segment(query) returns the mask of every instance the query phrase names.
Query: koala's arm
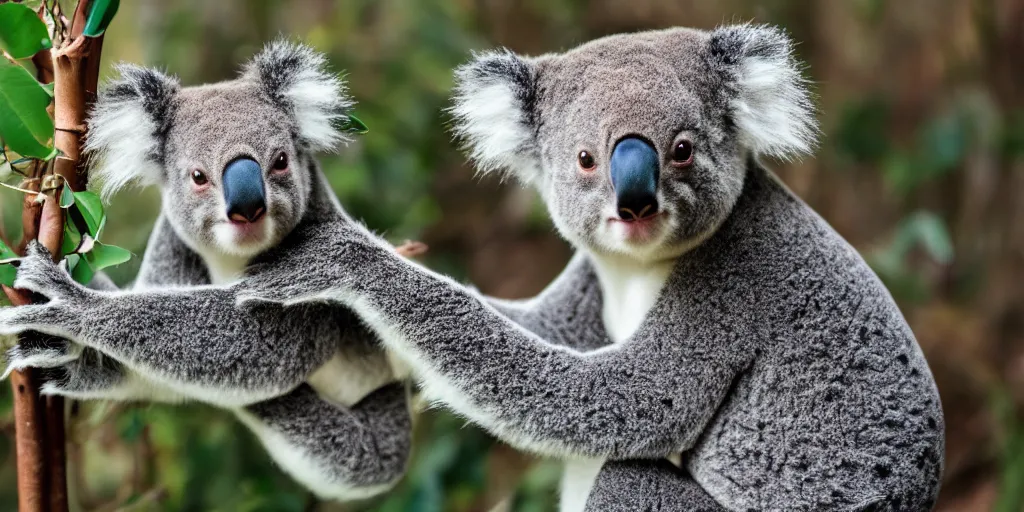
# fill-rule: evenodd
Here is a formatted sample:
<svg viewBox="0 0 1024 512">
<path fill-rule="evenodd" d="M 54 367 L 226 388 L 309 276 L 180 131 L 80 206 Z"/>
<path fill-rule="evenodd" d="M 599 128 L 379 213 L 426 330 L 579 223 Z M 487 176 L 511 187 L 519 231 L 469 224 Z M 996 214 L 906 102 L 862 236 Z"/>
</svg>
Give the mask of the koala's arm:
<svg viewBox="0 0 1024 512">
<path fill-rule="evenodd" d="M 418 374 L 427 395 L 447 403 L 451 408 L 520 448 L 555 456 L 578 455 L 616 458 L 661 457 L 691 448 L 744 366 L 733 363 L 736 348 L 728 336 L 712 340 L 690 338 L 684 330 L 673 330 L 666 322 L 650 322 L 626 343 L 586 353 L 551 344 L 498 312 L 466 287 L 398 258 L 379 240 L 355 224 L 307 233 L 312 237 L 334 237 L 321 243 L 333 249 L 305 264 L 321 269 L 317 276 L 302 281 L 281 275 L 269 281 L 273 289 L 242 292 L 243 301 L 254 305 L 286 295 L 288 302 L 339 301 L 351 309 Z"/>
<path fill-rule="evenodd" d="M 284 396 L 263 402 L 235 411 L 240 420 L 252 430 L 283 469 L 322 498 L 342 500 L 362 499 L 384 492 L 395 484 L 404 473 L 411 450 L 412 425 L 404 383 L 392 383 L 372 393 L 351 407 L 340 407 L 326 401 L 307 385 L 302 385 Z"/>
<path fill-rule="evenodd" d="M 236 294 L 233 288 L 215 286 L 110 292 L 90 290 L 73 282 L 68 274 L 50 261 L 46 249 L 31 243 L 28 256 L 21 261 L 17 285 L 46 296 L 50 301 L 43 304 L 3 309 L 0 313 L 0 332 L 12 334 L 32 330 L 66 338 L 103 353 L 157 383 L 199 400 L 227 407 L 246 405 L 281 395 L 297 386 L 333 355 L 346 321 L 323 321 L 338 311 L 314 305 L 295 308 L 259 307 L 240 315 L 236 305 Z"/>
<path fill-rule="evenodd" d="M 612 343 L 604 327 L 602 316 L 602 301 L 600 287 L 593 269 L 586 256 L 577 252 L 556 280 L 537 296 L 526 300 L 508 300 L 486 297 L 487 302 L 503 315 L 550 343 L 583 351 L 596 349 Z"/>
</svg>

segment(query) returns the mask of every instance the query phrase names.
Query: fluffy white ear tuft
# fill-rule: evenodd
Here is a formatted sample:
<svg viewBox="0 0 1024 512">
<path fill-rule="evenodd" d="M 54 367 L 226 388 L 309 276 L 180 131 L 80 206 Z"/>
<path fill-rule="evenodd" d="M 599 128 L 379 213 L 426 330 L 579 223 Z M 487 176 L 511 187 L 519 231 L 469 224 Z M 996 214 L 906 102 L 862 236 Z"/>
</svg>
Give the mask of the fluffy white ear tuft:
<svg viewBox="0 0 1024 512">
<path fill-rule="evenodd" d="M 734 88 L 732 103 L 733 117 L 740 131 L 742 143 L 756 154 L 764 154 L 781 158 L 788 158 L 811 152 L 817 142 L 818 130 L 811 99 L 806 80 L 802 77 L 798 62 L 793 55 L 793 46 L 789 37 L 780 28 L 764 25 L 745 24 L 721 27 L 711 33 L 711 55 L 723 66 Z"/>
<path fill-rule="evenodd" d="M 156 70 L 125 64 L 117 66 L 120 78 L 107 84 L 101 91 L 88 119 L 89 130 L 84 149 L 89 158 L 91 178 L 101 186 L 101 195 L 108 200 L 113 193 L 132 183 L 144 186 L 159 183 L 163 176 L 160 136 L 171 113 L 172 99 L 179 87 L 178 81 Z"/>
<path fill-rule="evenodd" d="M 454 105 L 449 109 L 454 119 L 454 133 L 462 139 L 470 156 L 476 163 L 481 172 L 501 171 L 510 172 L 526 183 L 536 178 L 539 171 L 535 147 L 534 111 L 536 96 L 536 71 L 534 65 L 507 50 L 475 54 L 473 61 L 459 67 L 455 73 Z"/>
<path fill-rule="evenodd" d="M 280 105 L 292 114 L 297 125 L 299 137 L 315 151 L 333 151 L 339 143 L 347 140 L 339 129 L 347 121 L 347 114 L 355 104 L 348 96 L 344 82 L 336 75 L 328 72 L 326 56 L 305 45 L 279 40 L 269 44 L 246 65 L 243 74 L 243 79 L 251 80 L 259 84 L 264 94 L 272 101 Z"/>
</svg>

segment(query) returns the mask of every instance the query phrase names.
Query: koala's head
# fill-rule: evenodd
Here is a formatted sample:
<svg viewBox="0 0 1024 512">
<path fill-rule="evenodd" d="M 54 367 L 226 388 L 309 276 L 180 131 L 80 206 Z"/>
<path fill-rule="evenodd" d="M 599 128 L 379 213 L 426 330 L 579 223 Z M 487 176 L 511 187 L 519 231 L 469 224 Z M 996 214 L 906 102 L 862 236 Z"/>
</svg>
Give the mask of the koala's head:
<svg viewBox="0 0 1024 512">
<path fill-rule="evenodd" d="M 92 161 L 91 176 L 101 183 L 104 197 L 131 183 L 160 185 L 164 212 L 179 236 L 197 252 L 251 257 L 275 245 L 298 224 L 306 210 L 315 178 L 313 152 L 332 149 L 344 138 L 336 127 L 352 105 L 339 78 L 326 70 L 326 57 L 304 46 L 275 41 L 253 58 L 235 80 L 192 87 L 180 87 L 178 81 L 155 70 L 128 65 L 120 66 L 120 78 L 104 87 L 89 119 L 90 129 L 86 147 Z"/>
<path fill-rule="evenodd" d="M 811 151 L 817 132 L 812 105 L 787 36 L 779 29 L 764 26 L 738 25 L 705 31 L 681 28 L 605 37 L 564 53 L 527 58 L 506 51 L 481 54 L 458 70 L 454 107 L 455 126 L 481 171 L 502 170 L 538 187 L 561 234 L 574 243 L 600 253 L 618 254 L 649 260 L 675 257 L 704 239 L 724 221 L 741 193 L 748 159 L 763 154 L 786 157 Z"/>
</svg>

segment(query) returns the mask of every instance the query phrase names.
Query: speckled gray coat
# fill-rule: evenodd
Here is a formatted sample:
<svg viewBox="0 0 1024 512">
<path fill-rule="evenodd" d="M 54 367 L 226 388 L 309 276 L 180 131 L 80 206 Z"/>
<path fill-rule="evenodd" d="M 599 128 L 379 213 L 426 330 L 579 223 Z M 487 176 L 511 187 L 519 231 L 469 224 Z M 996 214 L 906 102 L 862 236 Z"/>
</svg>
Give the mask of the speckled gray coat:
<svg viewBox="0 0 1024 512">
<path fill-rule="evenodd" d="M 589 510 L 662 510 L 723 508 L 733 510 L 926 510 L 934 505 L 942 472 L 943 420 L 938 395 L 925 359 L 891 296 L 859 255 L 817 215 L 757 163 L 756 155 L 807 151 L 813 138 L 809 103 L 786 37 L 771 27 L 737 26 L 706 32 L 682 29 L 609 37 L 563 54 L 527 59 L 508 53 L 483 54 L 461 71 L 456 110 L 458 125 L 483 168 L 508 168 L 539 189 L 560 232 L 581 250 L 564 274 L 537 299 L 521 303 L 490 302 L 457 283 L 398 258 L 383 242 L 352 221 L 305 231 L 301 237 L 334 248 L 305 263 L 323 271 L 316 279 L 295 280 L 280 274 L 245 294 L 247 308 L 288 297 L 286 304 L 339 302 L 352 308 L 392 351 L 404 358 L 419 377 L 425 393 L 517 447 L 553 457 L 608 458 L 589 497 Z M 639 247 L 624 244 L 604 228 L 603 212 L 615 199 L 606 174 L 576 167 L 580 148 L 595 155 L 597 171 L 606 167 L 614 142 L 631 133 L 644 137 L 664 161 L 658 193 L 665 217 L 654 243 Z M 601 304 L 609 298 L 595 283 L 595 264 L 611 252 L 634 258 L 638 265 L 670 257 L 672 270 L 638 329 L 624 342 L 609 346 L 601 333 Z M 681 139 L 694 141 L 694 164 L 682 167 L 671 163 L 671 148 Z M 684 470 L 667 468 L 659 459 L 682 452 Z M 290 259 L 285 245 L 274 258 Z"/>
<path fill-rule="evenodd" d="M 164 205 L 151 237 L 133 290 L 121 292 L 106 280 L 97 281 L 92 291 L 76 284 L 34 243 L 18 271 L 18 284 L 50 298 L 47 304 L 0 310 L 0 332 L 22 332 L 34 328 L 8 354 L 8 368 L 36 367 L 43 380 L 43 392 L 85 399 L 182 401 L 198 400 L 231 410 L 254 432 L 282 468 L 323 498 L 358 499 L 386 491 L 402 476 L 411 448 L 411 422 L 404 383 L 395 383 L 391 367 L 373 337 L 347 309 L 330 304 L 240 309 L 235 305 L 242 285 L 232 277 L 217 280 L 211 275 L 219 260 L 240 260 L 238 253 L 258 254 L 285 240 L 295 256 L 331 249 L 294 238 L 299 228 L 339 219 L 340 209 L 314 158 L 314 151 L 331 149 L 342 137 L 334 126 L 351 106 L 340 80 L 326 70 L 325 57 L 301 45 L 275 41 L 254 58 L 235 81 L 181 88 L 176 80 L 154 70 L 122 65 L 121 78 L 106 86 L 89 121 L 92 173 L 111 191 L 133 180 L 160 185 Z M 265 234 L 256 246 L 236 244 L 227 230 L 220 170 L 238 157 L 252 158 L 262 167 L 261 185 L 266 195 Z M 300 262 L 291 276 L 299 278 L 313 267 Z M 198 170 L 206 173 L 206 182 L 199 187 L 191 177 Z M 282 169 L 272 165 L 279 155 L 290 164 Z M 259 282 L 261 275 L 253 274 L 248 281 Z M 266 273 L 281 271 L 273 263 Z M 327 378 L 315 377 L 328 367 Z"/>
</svg>

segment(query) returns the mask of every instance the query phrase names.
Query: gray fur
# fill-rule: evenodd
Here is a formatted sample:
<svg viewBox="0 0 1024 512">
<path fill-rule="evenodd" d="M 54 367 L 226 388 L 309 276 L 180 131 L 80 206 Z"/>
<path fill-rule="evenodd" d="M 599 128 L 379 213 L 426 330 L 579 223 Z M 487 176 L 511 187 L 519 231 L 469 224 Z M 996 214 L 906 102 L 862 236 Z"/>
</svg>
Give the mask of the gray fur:
<svg viewBox="0 0 1024 512">
<path fill-rule="evenodd" d="M 509 54 L 487 55 L 461 71 L 458 101 L 471 103 L 478 78 L 487 98 L 501 100 L 492 87 L 504 79 L 509 124 L 496 123 L 492 135 L 504 137 L 518 126 L 527 128 L 514 145 L 489 140 L 487 120 L 466 118 L 474 109 L 455 107 L 462 127 L 479 156 L 507 163 L 537 155 L 537 161 L 524 163 L 563 235 L 581 250 L 569 271 L 583 277 L 615 255 L 638 268 L 668 260 L 672 270 L 638 329 L 624 342 L 587 352 L 573 348 L 564 325 L 593 334 L 602 300 L 579 300 L 583 312 L 565 315 L 572 303 L 549 318 L 541 300 L 496 309 L 470 289 L 402 260 L 360 225 L 349 222 L 304 231 L 299 239 L 334 248 L 302 262 L 323 270 L 316 278 L 298 280 L 281 273 L 245 292 L 244 305 L 338 302 L 352 308 L 418 375 L 426 393 L 518 448 L 564 458 L 648 459 L 625 470 L 610 463 L 599 477 L 591 509 L 598 510 L 631 487 L 700 494 L 687 477 L 708 494 L 693 499 L 733 510 L 925 510 L 932 507 L 939 488 L 944 438 L 941 405 L 928 365 L 891 296 L 856 251 L 757 162 L 758 153 L 801 151 L 800 134 L 814 132 L 805 91 L 791 69 L 775 70 L 769 66 L 792 66 L 788 40 L 773 28 L 742 26 L 707 32 L 682 29 L 609 37 L 563 54 L 524 60 Z M 658 204 L 669 205 L 656 237 L 628 243 L 601 228 L 614 199 L 606 172 L 582 173 L 573 160 L 582 147 L 596 155 L 599 170 L 607 164 L 612 144 L 628 133 L 647 138 L 664 158 Z M 666 152 L 679 137 L 689 137 L 698 152 L 694 166 L 670 168 Z M 541 297 L 572 297 L 588 283 L 571 276 L 556 281 Z M 683 452 L 686 472 L 674 486 L 655 460 Z M 789 82 L 764 84 L 738 70 L 763 58 L 772 77 Z M 772 129 L 756 122 L 788 112 L 774 142 L 750 131 Z M 273 262 L 294 260 L 284 244 L 267 253 Z M 673 498 L 636 495 L 631 499 L 670 503 Z M 576 341 L 580 349 L 604 344 Z M 798 93 L 771 96 L 772 89 Z"/>
<path fill-rule="evenodd" d="M 31 332 L 9 354 L 9 369 L 27 366 L 42 367 L 44 392 L 80 398 L 174 401 L 197 400 L 230 409 L 257 434 L 283 468 L 324 498 L 362 498 L 390 488 L 403 473 L 410 450 L 411 425 L 404 387 L 393 383 L 392 370 L 372 334 L 347 310 L 336 305 L 314 304 L 285 309 L 277 306 L 238 309 L 238 294 L 263 278 L 260 274 L 241 281 L 245 263 L 269 248 L 286 242 L 295 255 L 316 253 L 326 249 L 295 238 L 301 229 L 340 219 L 340 209 L 311 153 L 342 139 L 330 124 L 351 106 L 340 81 L 325 70 L 325 58 L 305 47 L 280 42 L 269 45 L 234 81 L 186 88 L 156 71 L 123 65 L 121 79 L 107 86 L 93 114 L 90 146 L 98 176 L 108 190 L 136 179 L 161 185 L 164 208 L 151 237 L 133 290 L 117 291 L 108 280 L 88 289 L 73 282 L 39 244 L 32 243 L 18 270 L 18 285 L 50 298 L 45 304 L 0 310 L 0 332 Z M 251 238 L 236 237 L 226 218 L 219 171 L 239 156 L 251 157 L 263 167 L 267 206 L 262 232 Z M 325 391 L 308 386 L 316 371 L 342 360 L 347 373 Z M 125 160 L 125 139 L 147 151 L 131 169 L 110 167 Z M 271 170 L 273 159 L 283 152 L 291 164 L 286 172 Z M 209 186 L 197 187 L 190 178 L 195 168 L 206 172 Z M 141 129 L 128 131 L 119 116 L 134 117 Z M 330 393 L 335 387 L 350 387 L 345 400 Z M 303 91 L 316 97 L 297 97 Z"/>
<path fill-rule="evenodd" d="M 718 512 L 725 509 L 711 498 L 689 475 L 665 460 L 651 461 L 626 460 L 624 461 L 609 461 L 604 465 L 586 504 L 587 510 L 608 511 L 673 512 L 678 511 L 701 512 Z"/>
</svg>

